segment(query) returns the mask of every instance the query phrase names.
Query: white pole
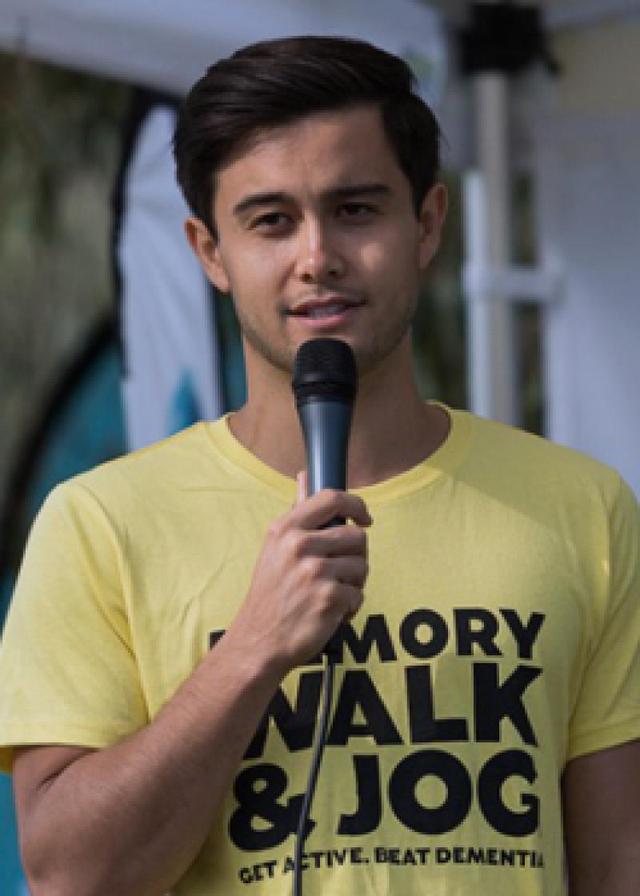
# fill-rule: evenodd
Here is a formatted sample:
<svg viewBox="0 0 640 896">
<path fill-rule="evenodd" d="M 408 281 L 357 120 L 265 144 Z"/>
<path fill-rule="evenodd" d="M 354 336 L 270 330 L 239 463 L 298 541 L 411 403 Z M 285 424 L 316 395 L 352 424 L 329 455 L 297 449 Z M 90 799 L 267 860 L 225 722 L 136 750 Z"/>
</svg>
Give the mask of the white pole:
<svg viewBox="0 0 640 896">
<path fill-rule="evenodd" d="M 482 72 L 473 77 L 474 104 L 476 112 L 476 128 L 478 172 L 468 176 L 465 189 L 466 249 L 467 296 L 468 322 L 468 387 L 470 409 L 479 414 L 508 423 L 518 423 L 512 309 L 510 303 L 492 287 L 492 272 L 508 269 L 511 259 L 511 202 L 508 106 L 508 78 L 497 72 Z"/>
</svg>

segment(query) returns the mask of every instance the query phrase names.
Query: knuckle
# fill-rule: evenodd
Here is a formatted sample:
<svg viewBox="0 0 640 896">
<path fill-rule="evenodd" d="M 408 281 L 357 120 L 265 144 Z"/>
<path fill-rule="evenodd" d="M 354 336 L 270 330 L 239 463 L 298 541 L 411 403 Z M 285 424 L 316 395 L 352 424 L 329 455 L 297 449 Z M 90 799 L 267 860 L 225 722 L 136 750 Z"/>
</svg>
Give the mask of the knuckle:
<svg viewBox="0 0 640 896">
<path fill-rule="evenodd" d="M 305 533 L 299 530 L 291 530 L 286 533 L 284 541 L 287 550 L 294 559 L 297 560 L 301 559 L 305 554 L 305 550 L 307 542 L 307 538 Z"/>
<path fill-rule="evenodd" d="M 336 594 L 337 588 L 336 583 L 330 581 L 326 581 L 318 588 L 317 595 L 317 607 L 321 615 L 328 615 L 334 611 L 336 599 Z"/>
<path fill-rule="evenodd" d="M 274 541 L 281 539 L 285 531 L 285 526 L 282 519 L 276 519 L 271 522 L 267 530 L 267 536 L 269 540 Z"/>
<path fill-rule="evenodd" d="M 323 566 L 323 562 L 321 558 L 311 556 L 313 557 L 305 557 L 301 563 L 302 571 L 304 579 L 308 582 L 312 582 L 320 578 Z"/>
</svg>

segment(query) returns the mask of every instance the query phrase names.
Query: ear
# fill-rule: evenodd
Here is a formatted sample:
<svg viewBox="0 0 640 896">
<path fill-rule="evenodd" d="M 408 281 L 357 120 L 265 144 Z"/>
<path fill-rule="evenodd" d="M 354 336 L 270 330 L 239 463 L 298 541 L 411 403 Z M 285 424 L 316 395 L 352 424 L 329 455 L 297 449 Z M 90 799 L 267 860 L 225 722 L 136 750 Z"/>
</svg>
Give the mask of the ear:
<svg viewBox="0 0 640 896">
<path fill-rule="evenodd" d="M 427 269 L 439 246 L 442 230 L 448 208 L 448 194 L 446 186 L 442 183 L 438 182 L 433 185 L 424 198 L 419 215 L 419 265 L 421 272 Z"/>
<path fill-rule="evenodd" d="M 200 219 L 196 217 L 190 217 L 185 221 L 184 228 L 187 239 L 191 247 L 198 259 L 206 275 L 216 288 L 224 293 L 228 293 L 230 289 L 228 276 L 220 255 L 218 240 L 210 231 L 206 224 Z"/>
</svg>

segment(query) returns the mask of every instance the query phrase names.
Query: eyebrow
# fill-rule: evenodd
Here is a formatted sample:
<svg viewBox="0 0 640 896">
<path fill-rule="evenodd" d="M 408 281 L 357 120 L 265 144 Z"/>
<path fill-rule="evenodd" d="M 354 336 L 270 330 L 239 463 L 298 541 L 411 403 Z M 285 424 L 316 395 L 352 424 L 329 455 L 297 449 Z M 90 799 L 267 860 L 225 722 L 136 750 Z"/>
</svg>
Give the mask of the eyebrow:
<svg viewBox="0 0 640 896">
<path fill-rule="evenodd" d="M 293 197 L 285 191 L 272 191 L 252 194 L 245 197 L 236 204 L 233 209 L 233 214 L 238 217 L 253 209 L 292 201 Z M 382 183 L 363 183 L 330 189 L 325 193 L 325 198 L 331 200 L 371 196 L 381 196 L 390 194 L 391 190 L 388 186 Z"/>
<path fill-rule="evenodd" d="M 364 183 L 351 186 L 340 187 L 329 191 L 329 196 L 336 198 L 340 198 L 345 199 L 360 196 L 369 196 L 388 195 L 391 191 L 388 185 L 381 183 Z"/>
</svg>

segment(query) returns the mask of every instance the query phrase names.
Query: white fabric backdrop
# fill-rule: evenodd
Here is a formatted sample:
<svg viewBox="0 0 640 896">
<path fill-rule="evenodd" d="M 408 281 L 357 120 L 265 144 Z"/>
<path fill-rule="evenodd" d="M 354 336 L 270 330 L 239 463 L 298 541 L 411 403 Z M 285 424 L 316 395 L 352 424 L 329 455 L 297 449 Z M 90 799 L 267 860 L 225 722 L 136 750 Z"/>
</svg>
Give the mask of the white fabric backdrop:
<svg viewBox="0 0 640 896">
<path fill-rule="evenodd" d="M 549 437 L 577 448 L 619 469 L 640 497 L 640 302 L 638 297 L 640 276 L 640 181 L 637 174 L 640 157 L 640 115 L 592 118 L 565 115 L 538 121 L 538 144 L 536 148 L 540 236 L 545 262 L 564 273 L 565 287 L 559 301 L 545 312 L 546 386 Z"/>
<path fill-rule="evenodd" d="M 171 144 L 176 112 L 167 106 L 155 106 L 143 121 L 126 173 L 124 213 L 116 249 L 122 278 L 121 319 L 125 366 L 123 393 L 129 448 L 138 448 L 157 440 L 197 418 L 215 419 L 222 411 L 220 379 L 215 332 L 214 310 L 204 276 L 184 237 L 181 224 L 189 213 L 175 181 Z"/>
</svg>

